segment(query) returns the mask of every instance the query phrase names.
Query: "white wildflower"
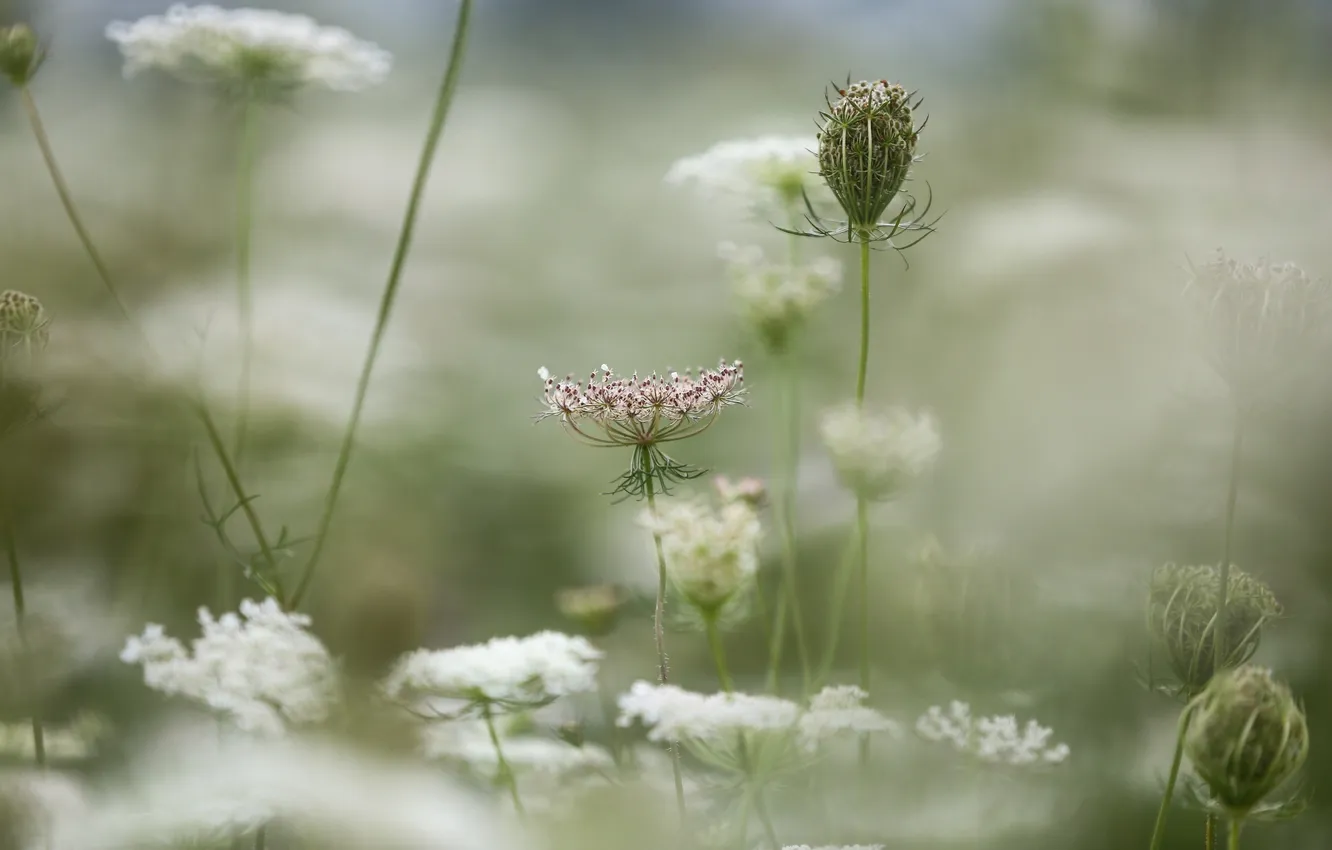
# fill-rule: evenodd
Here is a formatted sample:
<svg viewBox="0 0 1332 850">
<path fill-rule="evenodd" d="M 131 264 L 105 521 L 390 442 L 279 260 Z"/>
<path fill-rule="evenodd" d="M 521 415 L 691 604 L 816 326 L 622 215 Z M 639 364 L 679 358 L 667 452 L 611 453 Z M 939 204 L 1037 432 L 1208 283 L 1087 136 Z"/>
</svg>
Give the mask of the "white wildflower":
<svg viewBox="0 0 1332 850">
<path fill-rule="evenodd" d="M 844 486 L 870 500 L 892 499 L 909 481 L 925 473 L 941 449 L 941 440 L 933 417 L 925 413 L 914 413 L 902 408 L 891 408 L 881 414 L 868 413 L 849 403 L 824 413 L 820 425 L 821 435 Z"/>
<path fill-rule="evenodd" d="M 863 705 L 868 694 L 857 686 L 828 686 L 811 698 L 809 709 L 801 716 L 798 726 L 801 746 L 810 751 L 815 750 L 822 741 L 842 733 L 886 733 L 897 735 L 901 732 L 899 725 L 876 711 Z"/>
<path fill-rule="evenodd" d="M 715 510 L 705 499 L 663 503 L 656 512 L 644 512 L 642 523 L 659 537 L 669 576 L 686 599 L 705 613 L 714 613 L 753 579 L 759 570 L 758 546 L 761 530 L 757 514 L 749 502 L 732 501 Z"/>
<path fill-rule="evenodd" d="M 727 743 L 742 732 L 779 732 L 793 729 L 800 717 L 800 706 L 790 701 L 772 696 L 756 696 L 738 693 L 699 694 L 671 685 L 656 685 L 640 680 L 632 685 L 629 692 L 620 696 L 618 726 L 627 727 L 638 721 L 647 726 L 649 740 L 661 742 L 679 739 L 709 743 Z"/>
<path fill-rule="evenodd" d="M 518 773 L 538 773 L 561 774 L 610 768 L 614 763 L 608 750 L 593 744 L 574 745 L 564 741 L 530 735 L 501 737 L 501 746 L 506 762 Z M 458 721 L 428 725 L 422 737 L 422 751 L 427 757 L 457 760 L 465 763 L 474 770 L 489 776 L 498 774 L 498 755 L 483 721 Z"/>
<path fill-rule="evenodd" d="M 545 630 L 527 637 L 500 637 L 484 643 L 443 650 L 417 650 L 402 657 L 383 683 L 383 688 L 390 697 L 407 699 L 438 698 L 461 700 L 469 704 L 492 704 L 502 707 L 532 706 L 566 695 L 594 691 L 601 652 L 584 638 Z"/>
<path fill-rule="evenodd" d="M 170 7 L 164 15 L 148 16 L 132 23 L 117 21 L 107 27 L 106 36 L 118 44 L 125 59 L 127 77 L 154 66 L 186 79 L 289 91 L 313 83 L 338 91 L 357 91 L 381 82 L 388 75 L 392 57 L 374 44 L 359 40 L 341 28 L 321 26 L 309 17 L 259 9 L 225 9 L 212 5 L 187 6 L 179 3 Z"/>
<path fill-rule="evenodd" d="M 1071 750 L 1065 743 L 1050 745 L 1052 730 L 1031 720 L 1022 728 L 1013 715 L 972 718 L 968 704 L 953 700 L 947 713 L 939 706 L 932 707 L 917 721 L 916 730 L 923 737 L 931 741 L 951 743 L 958 751 L 970 754 L 986 762 L 1015 765 L 1058 764 L 1066 760 Z"/>
<path fill-rule="evenodd" d="M 767 260 L 761 248 L 756 246 L 740 247 L 725 241 L 718 246 L 719 255 L 727 264 L 727 271 L 744 317 L 771 351 L 783 351 L 789 343 L 789 337 L 818 305 L 840 288 L 841 266 L 836 260 L 824 257 L 803 265 L 794 266 L 789 263 L 775 263 Z"/>
<path fill-rule="evenodd" d="M 673 163 L 664 180 L 671 185 L 695 184 L 706 193 L 739 197 L 759 209 L 772 207 L 791 209 L 802 203 L 802 193 L 816 191 L 821 184 L 818 161 L 814 150 L 818 142 L 814 137 L 770 135 L 751 139 L 725 141 L 715 145 L 703 153 L 683 158 Z"/>
<path fill-rule="evenodd" d="M 284 611 L 274 598 L 259 603 L 244 599 L 237 613 L 227 613 L 216 619 L 206 608 L 199 609 L 198 620 L 204 632 L 187 650 L 179 640 L 165 635 L 161 625 L 149 624 L 140 636 L 129 638 L 120 656 L 122 661 L 143 666 L 145 684 L 157 691 L 193 699 L 229 717 L 240 729 L 267 735 L 281 734 L 288 724 L 318 723 L 326 719 L 338 692 L 336 667 L 324 646 L 308 632 L 309 616 Z"/>
</svg>

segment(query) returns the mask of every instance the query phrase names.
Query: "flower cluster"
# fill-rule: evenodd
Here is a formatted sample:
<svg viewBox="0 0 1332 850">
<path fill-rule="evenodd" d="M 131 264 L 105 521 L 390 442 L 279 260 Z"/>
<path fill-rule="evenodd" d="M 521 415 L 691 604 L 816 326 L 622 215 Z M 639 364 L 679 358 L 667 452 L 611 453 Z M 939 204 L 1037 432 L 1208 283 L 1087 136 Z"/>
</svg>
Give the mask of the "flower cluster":
<svg viewBox="0 0 1332 850">
<path fill-rule="evenodd" d="M 242 601 L 238 613 L 227 613 L 216 619 L 205 607 L 197 615 L 203 634 L 187 650 L 179 640 L 165 635 L 162 625 L 149 624 L 141 635 L 129 638 L 120 656 L 123 662 L 142 665 L 145 683 L 156 691 L 190 698 L 230 717 L 240 729 L 266 735 L 282 734 L 288 724 L 300 725 L 325 721 L 337 697 L 337 670 L 325 647 L 306 630 L 311 621 L 304 615 L 284 611 L 274 598 L 262 602 Z"/>
<path fill-rule="evenodd" d="M 44 347 L 49 339 L 50 318 L 39 300 L 34 296 L 15 290 L 7 290 L 0 294 L 0 358 L 18 352 L 29 354 Z"/>
<path fill-rule="evenodd" d="M 829 686 L 811 698 L 809 708 L 800 718 L 798 728 L 801 745 L 807 750 L 815 750 L 820 743 L 841 733 L 887 733 L 893 735 L 901 735 L 901 728 L 898 724 L 863 704 L 869 695 L 862 689 L 855 686 Z"/>
<path fill-rule="evenodd" d="M 869 500 L 891 499 L 909 482 L 927 470 L 941 449 L 941 440 L 933 418 L 927 414 L 916 414 L 901 408 L 891 408 L 881 415 L 867 413 L 850 403 L 825 413 L 820 424 L 821 435 L 844 486 Z"/>
<path fill-rule="evenodd" d="M 790 210 L 803 203 L 802 198 L 816 183 L 818 165 L 811 138 L 772 135 L 750 139 L 726 141 L 716 144 L 706 152 L 677 160 L 664 177 L 667 183 L 677 185 L 691 183 L 710 193 L 743 198 L 759 211 L 773 208 Z"/>
<path fill-rule="evenodd" d="M 780 352 L 787 348 L 790 336 L 817 306 L 840 288 L 841 265 L 830 258 L 820 258 L 808 264 L 796 266 L 786 263 L 774 263 L 767 260 L 761 248 L 754 246 L 742 248 L 728 242 L 719 245 L 719 254 L 727 264 L 734 291 L 740 303 L 743 315 L 769 350 Z"/>
<path fill-rule="evenodd" d="M 382 685 L 391 698 L 413 701 L 434 698 L 461 700 L 472 706 L 486 705 L 507 709 L 538 706 L 562 696 L 596 690 L 597 663 L 603 654 L 584 638 L 546 630 L 527 637 L 500 637 L 484 643 L 441 650 L 417 650 L 401 658 Z"/>
<path fill-rule="evenodd" d="M 881 80 L 856 83 L 838 91 L 840 98 L 829 103 L 818 137 L 818 155 L 821 174 L 846 214 L 848 228 L 862 238 L 880 228 L 879 219 L 900 190 L 914 161 L 919 129 L 914 126 L 912 96 L 900 85 Z"/>
<path fill-rule="evenodd" d="M 927 740 L 952 743 L 955 748 L 987 762 L 1013 765 L 1058 764 L 1066 760 L 1070 751 L 1066 744 L 1049 745 L 1053 730 L 1031 720 L 1022 728 L 1013 715 L 973 718 L 967 704 L 953 700 L 947 713 L 939 706 L 932 707 L 917 721 L 916 731 Z"/>
<path fill-rule="evenodd" d="M 212 5 L 188 6 L 177 4 L 162 15 L 149 16 L 134 22 L 111 22 L 106 31 L 107 37 L 118 44 L 125 58 L 127 77 L 154 66 L 186 79 L 218 83 L 250 92 L 262 89 L 285 93 L 314 83 L 338 91 L 358 91 L 380 82 L 388 75 L 392 57 L 374 44 L 359 40 L 343 29 L 322 26 L 308 17 L 258 9 L 225 9 Z"/>
<path fill-rule="evenodd" d="M 659 540 L 669 576 L 675 586 L 687 600 L 707 616 L 713 616 L 753 580 L 759 569 L 758 546 L 762 530 L 755 510 L 747 501 L 735 500 L 714 508 L 705 498 L 667 503 L 654 512 L 645 512 L 641 521 Z"/>
</svg>

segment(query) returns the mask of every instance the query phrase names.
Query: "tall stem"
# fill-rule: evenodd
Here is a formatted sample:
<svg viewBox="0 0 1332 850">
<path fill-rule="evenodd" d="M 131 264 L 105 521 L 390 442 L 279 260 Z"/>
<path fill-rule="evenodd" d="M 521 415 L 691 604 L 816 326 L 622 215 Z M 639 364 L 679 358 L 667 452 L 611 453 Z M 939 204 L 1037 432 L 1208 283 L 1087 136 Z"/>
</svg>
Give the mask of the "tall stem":
<svg viewBox="0 0 1332 850">
<path fill-rule="evenodd" d="M 654 635 L 658 659 L 658 676 L 660 684 L 665 685 L 669 680 L 669 665 L 665 647 L 664 626 L 664 616 L 667 581 L 666 563 L 660 534 L 656 529 L 657 512 L 655 498 L 651 451 L 641 451 L 641 468 L 645 482 L 645 492 L 649 512 L 653 520 L 654 529 L 652 533 L 658 569 L 657 597 L 654 612 Z M 685 821 L 686 813 L 679 744 L 677 740 L 671 740 L 670 747 L 677 806 L 682 825 Z"/>
<path fill-rule="evenodd" d="M 778 518 L 782 544 L 782 584 L 778 603 L 777 616 L 770 647 L 769 684 L 774 687 L 780 663 L 786 616 L 788 611 L 792 622 L 802 674 L 802 686 L 805 693 L 809 692 L 811 671 L 807 639 L 799 601 L 797 582 L 796 501 L 800 435 L 798 392 L 799 375 L 793 353 L 789 349 L 781 354 L 782 388 L 778 421 L 783 423 L 784 433 L 777 446 L 776 472 L 778 481 Z"/>
<path fill-rule="evenodd" d="M 1239 480 L 1239 470 L 1242 456 L 1243 422 L 1242 410 L 1237 404 L 1234 422 L 1224 528 L 1222 558 L 1218 571 L 1218 601 L 1213 643 L 1214 647 L 1213 676 L 1222 672 L 1229 650 L 1226 645 L 1227 625 L 1228 591 Z"/>
<path fill-rule="evenodd" d="M 472 0 L 460 0 L 449 61 L 437 98 L 429 129 L 424 144 L 388 277 L 380 302 L 376 323 L 356 390 L 352 410 L 344 435 L 310 555 L 291 601 L 291 608 L 296 608 L 304 598 L 317 567 L 328 536 L 343 481 L 350 459 L 375 363 L 387 328 L 411 244 L 417 217 L 432 165 L 462 68 Z"/>
<path fill-rule="evenodd" d="M 1190 709 L 1186 708 L 1183 713 L 1178 724 L 1176 744 L 1169 773 L 1156 820 L 1149 850 L 1159 850 L 1164 837 L 1165 825 L 1182 761 L 1185 735 L 1190 724 L 1192 713 Z"/>
<path fill-rule="evenodd" d="M 518 789 L 515 775 L 510 765 L 506 759 L 495 726 L 490 705 L 487 701 L 483 707 L 483 716 L 497 759 L 497 782 L 506 786 L 509 791 L 516 811 L 520 817 L 525 817 L 525 812 Z"/>
<path fill-rule="evenodd" d="M 236 467 L 226 448 L 220 432 L 206 406 L 201 402 L 196 402 L 193 409 L 204 426 L 206 434 L 212 447 L 222 466 L 230 488 L 255 537 L 267 565 L 276 576 L 277 560 L 265 533 L 260 520 L 252 505 L 253 498 L 247 494 Z"/>
<path fill-rule="evenodd" d="M 825 682 L 834 662 L 841 635 L 843 618 L 852 575 L 852 570 L 858 557 L 860 532 L 859 527 L 853 527 L 851 536 L 843 550 L 843 556 L 834 575 L 833 590 L 829 606 L 828 635 L 823 654 L 813 686 L 813 691 L 819 690 Z"/>
<path fill-rule="evenodd" d="M 14 526 L 11 518 L 6 524 L 5 537 L 6 552 L 9 564 L 16 626 L 28 686 L 31 690 L 31 721 L 35 760 L 39 767 L 46 767 L 45 737 L 38 704 L 37 691 L 31 678 L 34 671 L 31 658 L 26 626 L 26 605 Z"/>
<path fill-rule="evenodd" d="M 1214 850 L 1215 846 L 1215 838 L 1217 817 L 1209 811 L 1206 815 L 1204 823 L 1204 850 Z"/>
<path fill-rule="evenodd" d="M 1239 818 L 1231 818 L 1229 825 L 1228 850 L 1239 850 L 1240 844 L 1240 834 L 1243 821 Z"/>
<path fill-rule="evenodd" d="M 733 681 L 729 673 L 717 623 L 717 612 L 704 613 L 705 629 L 707 640 L 722 689 L 727 693 L 733 692 L 734 688 Z"/>
<path fill-rule="evenodd" d="M 863 494 L 857 493 L 858 569 L 860 589 L 860 655 L 859 660 L 860 686 L 868 695 L 871 686 L 870 649 L 868 543 L 869 536 L 867 502 Z M 866 234 L 862 234 L 860 245 L 861 332 L 859 361 L 856 390 L 856 403 L 858 408 L 863 411 L 869 353 L 870 333 L 870 245 Z M 870 745 L 869 735 L 862 735 L 860 741 L 860 764 L 868 764 Z"/>
<path fill-rule="evenodd" d="M 138 327 L 114 285 L 107 267 L 92 240 L 73 201 L 72 196 L 56 160 L 53 149 L 33 96 L 26 85 L 20 88 L 20 97 L 30 125 L 58 197 L 71 224 L 104 287 L 125 319 L 138 331 Z"/>
<path fill-rule="evenodd" d="M 242 463 L 248 432 L 251 402 L 251 375 L 252 371 L 254 315 L 251 279 L 252 205 L 254 166 L 254 130 L 256 106 L 253 95 L 247 92 L 243 97 L 240 120 L 240 131 L 238 152 L 236 206 L 236 290 L 241 349 L 241 361 L 236 400 L 237 412 L 235 439 L 233 453 L 237 466 Z"/>
</svg>

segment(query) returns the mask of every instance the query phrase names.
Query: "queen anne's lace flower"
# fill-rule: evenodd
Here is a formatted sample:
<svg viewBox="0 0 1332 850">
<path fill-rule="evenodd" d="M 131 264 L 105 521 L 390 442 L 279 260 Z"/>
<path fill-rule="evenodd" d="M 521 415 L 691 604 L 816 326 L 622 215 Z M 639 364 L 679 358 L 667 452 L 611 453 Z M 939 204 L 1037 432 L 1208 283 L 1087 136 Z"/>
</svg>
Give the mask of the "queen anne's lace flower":
<svg viewBox="0 0 1332 850">
<path fill-rule="evenodd" d="M 927 414 L 916 414 L 901 408 L 892 408 L 881 415 L 868 413 L 849 404 L 824 413 L 820 426 L 821 434 L 844 486 L 870 500 L 892 498 L 907 483 L 927 470 L 941 449 L 941 441 L 933 418 Z"/>
<path fill-rule="evenodd" d="M 306 16 L 256 9 L 225 9 L 211 5 L 189 6 L 176 4 L 163 15 L 148 16 L 132 23 L 117 21 L 107 26 L 107 37 L 118 44 L 125 58 L 125 72 L 128 77 L 154 66 L 187 79 L 289 90 L 313 84 L 341 91 L 358 91 L 380 82 L 387 76 L 391 63 L 390 55 L 372 43 L 359 40 L 341 28 L 321 26 Z"/>
<path fill-rule="evenodd" d="M 563 696 L 596 690 L 597 664 L 603 654 L 584 638 L 545 630 L 527 637 L 500 637 L 484 643 L 443 650 L 418 650 L 403 656 L 383 683 L 384 690 L 391 697 L 411 700 L 437 698 L 462 700 L 474 704 L 486 703 L 502 707 L 532 706 Z"/>
<path fill-rule="evenodd" d="M 1031 720 L 1022 728 L 1013 715 L 973 718 L 968 705 L 954 700 L 946 714 L 940 706 L 931 707 L 917 722 L 916 731 L 927 740 L 952 743 L 958 751 L 970 754 L 986 762 L 1015 765 L 1058 764 L 1066 760 L 1071 750 L 1064 742 L 1051 746 L 1052 730 Z"/>
<path fill-rule="evenodd" d="M 145 683 L 155 690 L 192 699 L 230 717 L 240 729 L 268 735 L 281 734 L 288 724 L 316 723 L 325 720 L 337 694 L 337 670 L 325 647 L 306 630 L 311 621 L 307 616 L 283 611 L 274 598 L 258 603 L 246 599 L 240 603 L 239 614 L 229 612 L 216 619 L 206 608 L 199 609 L 198 620 L 204 632 L 187 650 L 179 640 L 165 635 L 162 625 L 149 624 L 140 636 L 129 638 L 120 656 L 123 662 L 142 665 Z"/>
<path fill-rule="evenodd" d="M 739 197 L 761 209 L 772 206 L 791 208 L 802 203 L 802 193 L 814 190 L 818 184 L 818 163 L 814 148 L 816 140 L 810 137 L 770 135 L 751 139 L 725 141 L 715 145 L 703 153 L 680 159 L 671 166 L 665 177 L 666 182 L 673 185 L 694 184 L 708 193 Z"/>
<path fill-rule="evenodd" d="M 620 713 L 618 725 L 625 728 L 640 720 L 647 727 L 649 740 L 661 742 L 675 740 L 727 743 L 738 734 L 748 732 L 779 732 L 793 729 L 802 711 L 796 703 L 776 697 L 729 693 L 706 695 L 687 691 L 673 685 L 657 685 L 639 680 L 633 684 L 629 692 L 620 696 L 618 702 Z"/>
<path fill-rule="evenodd" d="M 641 521 L 659 538 L 669 577 L 689 602 L 706 612 L 715 612 L 753 579 L 759 570 L 758 546 L 761 528 L 755 509 L 746 501 L 733 501 L 714 509 L 705 499 L 665 503 L 655 512 L 645 512 Z"/>
<path fill-rule="evenodd" d="M 879 733 L 900 734 L 901 730 L 899 725 L 878 712 L 863 705 L 868 695 L 861 688 L 854 686 L 828 686 L 812 698 L 809 708 L 801 717 L 798 724 L 801 744 L 806 750 L 814 750 L 823 741 L 842 733 Z"/>
<path fill-rule="evenodd" d="M 734 291 L 746 321 L 753 326 L 761 339 L 771 350 L 782 351 L 787 347 L 790 335 L 822 301 L 837 291 L 840 285 L 841 267 L 837 261 L 824 257 L 805 265 L 793 266 L 788 263 L 774 263 L 767 260 L 761 248 L 754 246 L 742 248 L 728 242 L 719 245 L 719 254 L 727 264 Z"/>
</svg>

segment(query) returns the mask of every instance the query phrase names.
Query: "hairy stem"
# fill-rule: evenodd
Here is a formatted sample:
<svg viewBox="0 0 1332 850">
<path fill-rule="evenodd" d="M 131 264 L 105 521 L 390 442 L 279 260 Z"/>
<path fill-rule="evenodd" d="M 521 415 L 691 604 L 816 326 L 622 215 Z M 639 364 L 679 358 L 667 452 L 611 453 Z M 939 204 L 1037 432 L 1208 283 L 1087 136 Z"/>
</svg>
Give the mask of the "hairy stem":
<svg viewBox="0 0 1332 850">
<path fill-rule="evenodd" d="M 77 208 L 55 157 L 53 149 L 33 96 L 26 85 L 20 88 L 20 97 L 32 131 L 59 199 L 74 230 L 104 287 L 124 318 L 135 330 L 139 328 L 112 281 L 108 268 L 96 248 Z"/>
<path fill-rule="evenodd" d="M 1166 820 L 1175 789 L 1182 760 L 1185 736 L 1191 721 L 1192 712 L 1187 707 L 1182 714 L 1178 726 L 1176 743 L 1171 765 L 1163 795 L 1156 820 L 1149 850 L 1159 850 L 1164 837 Z"/>
<path fill-rule="evenodd" d="M 658 582 L 656 603 L 654 611 L 654 635 L 658 659 L 658 683 L 665 685 L 669 680 L 669 664 L 665 646 L 664 627 L 664 617 L 667 582 L 666 562 L 660 534 L 655 527 L 657 515 L 651 452 L 644 450 L 641 454 L 642 473 L 645 481 L 645 493 L 649 511 L 654 523 L 654 528 L 652 533 L 658 569 Z M 677 806 L 682 823 L 686 817 L 686 811 L 678 741 L 671 740 L 670 747 Z"/>
<path fill-rule="evenodd" d="M 1204 850 L 1214 850 L 1215 846 L 1215 838 L 1217 817 L 1213 813 L 1208 812 L 1205 818 L 1204 825 Z"/>
<path fill-rule="evenodd" d="M 486 702 L 483 707 L 483 716 L 497 759 L 497 771 L 496 782 L 507 787 L 516 811 L 521 818 L 525 816 L 525 812 L 520 796 L 515 775 L 511 766 L 506 759 L 495 726 L 490 704 Z"/>
<path fill-rule="evenodd" d="M 394 305 L 430 171 L 459 79 L 466 45 L 472 0 L 460 0 L 449 61 L 438 95 L 420 159 L 388 277 L 380 302 L 376 323 L 357 386 L 352 407 L 310 554 L 291 601 L 293 610 L 303 600 L 315 573 L 328 537 L 341 488 L 351 456 L 372 374 Z"/>
<path fill-rule="evenodd" d="M 1218 601 L 1213 643 L 1214 647 L 1213 676 L 1223 671 L 1229 649 L 1226 645 L 1228 602 L 1228 590 L 1232 553 L 1243 436 L 1243 421 L 1241 412 L 1237 405 L 1234 421 L 1224 527 L 1222 557 L 1218 572 Z"/>
<path fill-rule="evenodd" d="M 45 738 L 37 697 L 37 690 L 31 680 L 34 673 L 26 626 L 26 606 L 14 524 L 11 518 L 6 525 L 5 544 L 10 570 L 11 585 L 16 626 L 23 661 L 23 665 L 31 692 L 31 722 L 35 759 L 38 766 L 45 769 L 46 763 Z"/>
<path fill-rule="evenodd" d="M 236 211 L 236 289 L 241 351 L 241 360 L 236 399 L 237 415 L 233 455 L 237 466 L 242 464 L 247 441 L 251 404 L 251 381 L 253 354 L 254 311 L 251 278 L 252 202 L 254 170 L 254 132 L 256 105 L 253 95 L 245 93 L 241 107 L 237 170 Z"/>
</svg>

